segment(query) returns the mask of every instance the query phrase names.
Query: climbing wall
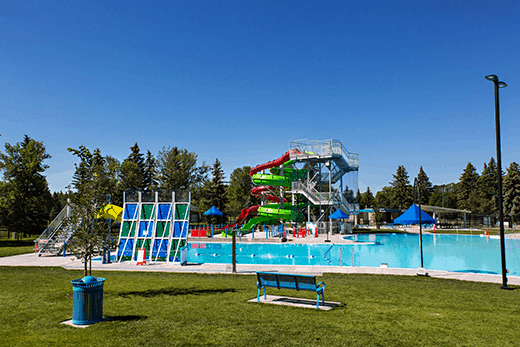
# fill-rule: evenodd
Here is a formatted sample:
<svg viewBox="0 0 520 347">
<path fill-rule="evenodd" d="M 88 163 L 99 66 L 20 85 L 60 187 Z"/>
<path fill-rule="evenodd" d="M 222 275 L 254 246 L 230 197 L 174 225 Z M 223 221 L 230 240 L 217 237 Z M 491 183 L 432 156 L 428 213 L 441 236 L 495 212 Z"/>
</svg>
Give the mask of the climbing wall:
<svg viewBox="0 0 520 347">
<path fill-rule="evenodd" d="M 125 193 L 123 216 L 120 230 L 117 257 L 119 262 L 127 260 L 137 260 L 138 249 L 145 249 L 146 262 L 177 262 L 186 263 L 188 229 L 189 225 L 191 196 L 189 192 L 183 191 L 167 192 L 150 192 L 131 192 Z"/>
</svg>

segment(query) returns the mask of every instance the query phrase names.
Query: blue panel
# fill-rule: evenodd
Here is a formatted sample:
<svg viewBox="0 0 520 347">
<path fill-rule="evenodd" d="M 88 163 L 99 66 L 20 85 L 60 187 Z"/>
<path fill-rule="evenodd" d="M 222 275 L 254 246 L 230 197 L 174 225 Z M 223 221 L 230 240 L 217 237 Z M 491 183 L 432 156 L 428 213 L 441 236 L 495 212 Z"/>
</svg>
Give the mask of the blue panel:
<svg viewBox="0 0 520 347">
<path fill-rule="evenodd" d="M 121 239 L 120 240 L 118 252 L 118 256 L 119 258 L 122 254 L 125 256 L 132 256 L 132 253 L 134 241 L 133 239 L 123 239 L 125 238 Z M 125 246 L 126 243 L 126 248 Z"/>
<path fill-rule="evenodd" d="M 170 204 L 159 204 L 157 219 L 163 220 L 167 220 L 171 219 L 172 215 L 172 205 Z"/>
<path fill-rule="evenodd" d="M 153 222 L 149 221 L 141 221 L 139 226 L 139 230 L 138 237 L 152 237 L 153 233 Z"/>
<path fill-rule="evenodd" d="M 169 242 L 167 239 L 163 239 L 163 240 L 155 240 L 154 243 L 153 247 L 152 256 L 153 257 L 155 258 L 157 256 L 157 252 L 159 252 L 159 257 L 167 257 L 168 246 Z"/>
<path fill-rule="evenodd" d="M 136 204 L 125 204 L 124 208 L 124 212 L 123 219 L 126 220 L 133 219 L 137 219 L 138 215 L 137 214 L 138 205 Z"/>
<path fill-rule="evenodd" d="M 174 235 L 172 235 L 176 238 L 187 238 L 188 230 L 188 223 L 186 222 L 175 222 L 174 225 Z"/>
</svg>

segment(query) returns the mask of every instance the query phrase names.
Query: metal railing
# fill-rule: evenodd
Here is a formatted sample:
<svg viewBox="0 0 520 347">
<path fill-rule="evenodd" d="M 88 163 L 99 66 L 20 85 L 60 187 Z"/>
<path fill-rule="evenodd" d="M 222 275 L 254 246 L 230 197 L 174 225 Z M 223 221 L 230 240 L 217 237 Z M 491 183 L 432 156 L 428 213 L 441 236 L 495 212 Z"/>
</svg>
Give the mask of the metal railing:
<svg viewBox="0 0 520 347">
<path fill-rule="evenodd" d="M 334 194 L 331 194 L 327 192 L 320 192 L 313 188 L 306 186 L 300 182 L 292 182 L 291 187 L 292 191 L 296 193 L 300 193 L 304 195 L 315 205 L 328 205 L 333 204 L 333 199 Z"/>
<path fill-rule="evenodd" d="M 60 230 L 62 226 L 64 221 L 70 214 L 70 208 L 71 208 L 69 204 L 67 204 L 54 219 L 48 226 L 40 236 L 35 241 L 35 249 L 37 249 L 39 254 L 46 253 L 44 252 L 50 248 L 54 242 L 51 241 Z"/>
<path fill-rule="evenodd" d="M 347 165 L 353 169 L 359 169 L 359 163 L 358 154 L 348 152 L 339 140 L 330 139 L 328 140 L 298 140 L 290 142 L 291 155 L 291 159 L 295 159 L 316 157 L 320 158 L 337 157 L 341 157 Z"/>
</svg>

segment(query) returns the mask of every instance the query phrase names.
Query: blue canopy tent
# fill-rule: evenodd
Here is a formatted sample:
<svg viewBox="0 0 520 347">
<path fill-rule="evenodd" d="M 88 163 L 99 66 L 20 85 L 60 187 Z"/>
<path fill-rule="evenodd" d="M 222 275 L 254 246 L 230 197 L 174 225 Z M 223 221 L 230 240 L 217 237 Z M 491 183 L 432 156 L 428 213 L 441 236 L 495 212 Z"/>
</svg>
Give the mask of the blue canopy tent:
<svg viewBox="0 0 520 347">
<path fill-rule="evenodd" d="M 209 216 L 221 216 L 224 214 L 214 206 L 213 205 L 210 209 L 205 212 L 204 211 L 204 215 Z M 214 228 L 213 227 L 213 223 L 211 226 L 211 237 L 213 237 L 213 232 Z"/>
<path fill-rule="evenodd" d="M 435 224 L 436 220 L 430 216 L 421 209 L 415 204 L 414 204 L 400 216 L 393 220 L 395 224 L 408 225 L 417 224 L 421 223 L 422 224 Z M 420 218 L 419 215 L 419 210 L 420 212 Z"/>
<path fill-rule="evenodd" d="M 329 216 L 329 219 L 349 219 L 349 215 L 344 212 L 340 209 L 339 209 L 334 212 L 334 213 Z"/>
<path fill-rule="evenodd" d="M 204 215 L 209 216 L 222 216 L 223 214 L 222 212 L 218 210 L 219 209 L 214 206 L 213 205 L 210 209 L 205 212 L 204 211 Z"/>
</svg>

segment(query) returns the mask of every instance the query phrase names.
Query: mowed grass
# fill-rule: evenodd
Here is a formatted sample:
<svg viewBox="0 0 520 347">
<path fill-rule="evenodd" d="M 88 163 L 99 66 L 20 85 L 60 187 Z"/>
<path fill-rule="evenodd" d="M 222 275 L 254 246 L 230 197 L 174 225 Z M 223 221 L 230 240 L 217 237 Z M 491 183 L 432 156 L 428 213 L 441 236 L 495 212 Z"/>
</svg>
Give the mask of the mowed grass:
<svg viewBox="0 0 520 347">
<path fill-rule="evenodd" d="M 4 239 L 0 239 L 0 257 L 3 257 L 15 255 L 30 253 L 34 252 L 34 237 L 29 238 L 24 238 L 20 240 Z"/>
<path fill-rule="evenodd" d="M 106 278 L 104 290 L 104 316 L 111 319 L 83 329 L 58 324 L 72 317 L 72 279 L 83 277 L 81 271 L 66 271 L 62 268 L 0 267 L 0 329 L 2 346 L 487 346 L 518 346 L 520 342 L 520 307 L 520 290 L 502 291 L 497 284 L 478 283 L 420 277 L 328 274 L 318 278 L 326 283 L 325 300 L 342 302 L 340 306 L 328 311 L 246 302 L 257 296 L 256 277 L 249 275 L 223 275 L 134 272 L 97 272 L 93 275 Z M 267 288 L 268 294 L 315 299 L 314 293 Z"/>
</svg>

